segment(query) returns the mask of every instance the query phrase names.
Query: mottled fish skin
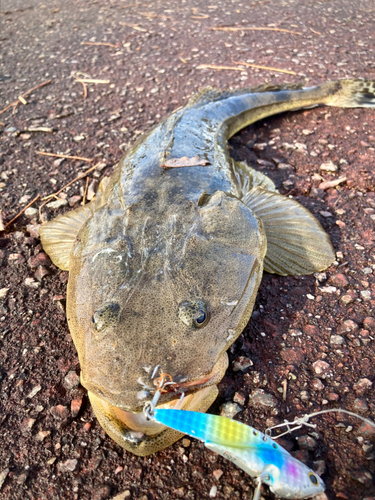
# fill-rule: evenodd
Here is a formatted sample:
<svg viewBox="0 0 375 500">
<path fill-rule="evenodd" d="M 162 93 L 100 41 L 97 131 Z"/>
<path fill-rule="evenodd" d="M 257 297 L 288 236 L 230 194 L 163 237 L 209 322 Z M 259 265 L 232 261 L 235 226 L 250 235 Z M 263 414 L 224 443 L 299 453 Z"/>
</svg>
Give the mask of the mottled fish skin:
<svg viewBox="0 0 375 500">
<path fill-rule="evenodd" d="M 216 384 L 221 380 L 228 363 L 226 351 L 242 331 L 250 317 L 264 268 L 280 274 L 306 274 L 325 269 L 334 261 L 334 253 L 328 237 L 314 217 L 294 200 L 281 196 L 270 179 L 243 163 L 235 163 L 228 155 L 226 140 L 244 126 L 276 113 L 324 104 L 343 107 L 374 106 L 374 86 L 372 82 L 344 80 L 306 89 L 297 86 L 269 87 L 222 92 L 210 88 L 196 95 L 186 107 L 177 111 L 142 137 L 120 161 L 111 179 L 106 186 L 102 183 L 96 200 L 43 226 L 40 231 L 43 245 L 55 264 L 70 272 L 67 299 L 67 316 L 70 330 L 79 354 L 82 384 L 87 388 L 95 412 L 104 429 L 123 447 L 140 455 L 147 455 L 165 447 L 179 438 L 179 433 L 150 425 L 137 414 L 156 391 L 151 375 L 157 365 L 172 377 L 174 389 L 162 395 L 162 404 L 176 399 L 181 391 L 187 391 L 186 409 L 205 412 L 217 396 Z M 166 169 L 161 167 L 167 159 L 200 157 L 208 165 Z"/>
</svg>

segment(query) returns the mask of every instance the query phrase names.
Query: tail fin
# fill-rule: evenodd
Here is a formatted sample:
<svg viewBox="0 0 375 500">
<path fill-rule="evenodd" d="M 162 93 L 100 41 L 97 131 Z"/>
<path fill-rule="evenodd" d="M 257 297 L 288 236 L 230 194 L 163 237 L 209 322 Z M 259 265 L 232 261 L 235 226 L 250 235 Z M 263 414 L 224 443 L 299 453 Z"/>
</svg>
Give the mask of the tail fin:
<svg viewBox="0 0 375 500">
<path fill-rule="evenodd" d="M 332 87 L 329 91 L 325 104 L 332 106 L 351 108 L 360 107 L 375 107 L 375 81 L 367 80 L 359 80 L 347 79 L 328 83 L 321 86 L 327 85 Z"/>
</svg>

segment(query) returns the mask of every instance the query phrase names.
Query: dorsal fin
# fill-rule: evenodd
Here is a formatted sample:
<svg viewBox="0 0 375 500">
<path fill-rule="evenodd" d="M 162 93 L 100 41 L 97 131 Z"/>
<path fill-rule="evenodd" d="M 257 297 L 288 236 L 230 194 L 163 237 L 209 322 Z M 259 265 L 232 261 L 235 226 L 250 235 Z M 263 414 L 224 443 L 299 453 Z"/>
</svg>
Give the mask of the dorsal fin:
<svg viewBox="0 0 375 500">
<path fill-rule="evenodd" d="M 233 90 L 229 89 L 225 90 L 219 90 L 212 87 L 206 87 L 199 91 L 191 97 L 186 106 L 186 108 L 190 108 L 194 106 L 200 106 L 209 103 L 225 99 L 230 97 L 243 95 L 251 93 L 276 92 L 287 90 L 298 90 L 303 88 L 304 84 L 303 83 L 299 83 L 276 85 L 267 83 L 254 87 L 247 87 L 240 89 Z"/>
</svg>

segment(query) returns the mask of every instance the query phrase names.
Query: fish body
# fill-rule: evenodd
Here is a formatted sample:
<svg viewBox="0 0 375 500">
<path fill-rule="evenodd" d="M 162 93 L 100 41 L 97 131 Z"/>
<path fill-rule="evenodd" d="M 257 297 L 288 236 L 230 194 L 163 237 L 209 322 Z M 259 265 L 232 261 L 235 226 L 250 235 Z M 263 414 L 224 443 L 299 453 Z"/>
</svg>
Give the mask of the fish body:
<svg viewBox="0 0 375 500">
<path fill-rule="evenodd" d="M 251 476 L 268 485 L 273 493 L 282 498 L 302 499 L 316 495 L 324 491 L 325 487 L 323 482 L 317 474 L 294 457 L 272 439 L 259 431 L 245 424 L 227 418 L 209 414 L 172 409 L 156 409 L 151 418 L 158 422 L 204 442 L 206 447 L 228 459 L 237 465 Z"/>
<path fill-rule="evenodd" d="M 104 429 L 121 446 L 139 455 L 146 455 L 167 447 L 182 435 L 154 422 L 145 421 L 141 409 L 156 391 L 153 373 L 157 365 L 170 376 L 173 383 L 163 394 L 159 404 L 173 407 L 181 392 L 186 393 L 182 409 L 205 412 L 217 396 L 217 386 L 228 365 L 227 350 L 244 328 L 250 318 L 263 270 L 284 275 L 308 274 L 325 269 L 335 258 L 329 238 L 313 215 L 293 199 L 280 195 L 270 179 L 242 162 L 234 162 L 228 155 L 227 139 L 246 125 L 276 113 L 324 104 L 343 107 L 374 106 L 374 83 L 365 81 L 343 80 L 305 89 L 300 86 L 274 87 L 270 86 L 222 92 L 209 88 L 194 96 L 185 107 L 175 112 L 139 139 L 119 163 L 109 182 L 102 181 L 95 200 L 44 225 L 39 229 L 43 247 L 57 266 L 69 271 L 67 298 L 67 319 L 81 364 L 81 382 L 86 388 L 95 413 Z M 200 165 L 177 168 L 164 168 L 168 161 L 186 157 L 188 166 L 197 157 Z"/>
</svg>

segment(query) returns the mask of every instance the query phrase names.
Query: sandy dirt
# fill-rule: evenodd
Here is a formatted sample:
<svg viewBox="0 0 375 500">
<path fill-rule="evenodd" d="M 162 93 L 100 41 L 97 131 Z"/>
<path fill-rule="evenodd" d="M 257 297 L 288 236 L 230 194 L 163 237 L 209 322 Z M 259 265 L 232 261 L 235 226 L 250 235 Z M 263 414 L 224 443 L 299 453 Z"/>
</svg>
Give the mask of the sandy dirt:
<svg viewBox="0 0 375 500">
<path fill-rule="evenodd" d="M 38 234 L 40 199 L 58 190 L 93 165 L 99 163 L 95 172 L 73 184 L 40 211 L 48 220 L 80 204 L 87 184 L 89 197 L 102 177 L 110 175 L 114 164 L 137 136 L 181 105 L 198 89 L 209 85 L 221 88 L 302 81 L 310 85 L 345 77 L 375 78 L 374 2 L 370 0 L 302 1 L 175 1 L 131 2 L 118 0 L 72 1 L 3 0 L 0 7 L 1 81 L 0 110 L 21 98 L 21 102 L 0 114 L 1 213 L 5 224 L 39 194 L 41 198 L 0 235 L 0 499 L 167 499 L 186 498 L 251 499 L 253 490 L 251 479 L 237 467 L 206 449 L 198 442 L 188 439 L 145 459 L 128 454 L 105 435 L 93 415 L 84 389 L 80 386 L 78 358 L 68 330 L 64 311 L 68 274 L 54 267 L 42 250 Z M 230 351 L 230 367 L 220 386 L 220 395 L 210 411 L 219 414 L 221 405 L 230 402 L 238 404 L 237 419 L 258 429 L 322 409 L 343 408 L 374 419 L 375 259 L 375 175 L 374 170 L 375 114 L 372 110 L 318 108 L 277 116 L 246 129 L 230 141 L 231 154 L 270 176 L 282 193 L 292 195 L 315 214 L 329 234 L 337 253 L 337 260 L 325 273 L 307 277 L 264 276 L 252 319 Z M 374 431 L 355 418 L 330 414 L 314 419 L 316 429 L 304 428 L 280 440 L 288 450 L 323 476 L 329 499 L 375 500 Z M 290 71 L 296 74 L 241 66 L 240 70 L 200 69 L 200 65 L 238 66 L 238 61 Z M 274 30 L 211 31 L 214 26 L 268 27 Z M 42 156 L 39 151 L 90 158 L 96 163 Z M 321 182 L 347 178 L 337 186 L 324 189 Z M 82 77 L 107 82 L 82 84 L 75 79 Z M 233 363 L 241 361 L 251 365 L 235 372 Z M 48 84 L 23 97 L 29 89 L 50 80 Z M 263 499 L 275 498 L 265 486 Z"/>
</svg>

